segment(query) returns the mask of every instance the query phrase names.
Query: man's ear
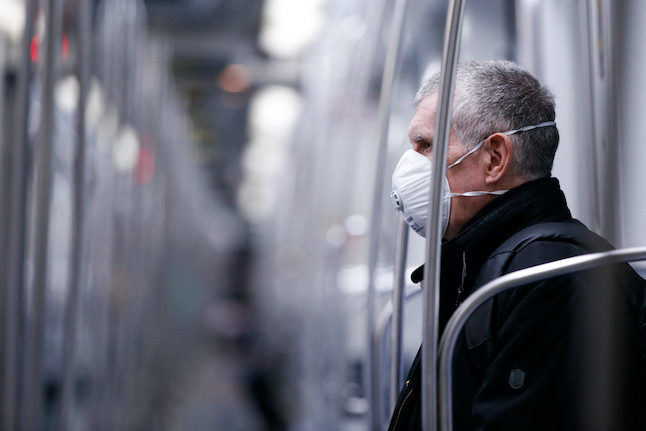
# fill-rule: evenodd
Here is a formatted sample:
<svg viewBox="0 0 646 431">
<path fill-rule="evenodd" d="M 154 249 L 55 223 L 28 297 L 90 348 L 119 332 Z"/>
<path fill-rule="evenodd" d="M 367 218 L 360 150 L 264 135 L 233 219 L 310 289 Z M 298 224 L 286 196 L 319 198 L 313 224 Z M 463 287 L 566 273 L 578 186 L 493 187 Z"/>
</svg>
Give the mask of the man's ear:
<svg viewBox="0 0 646 431">
<path fill-rule="evenodd" d="M 485 184 L 495 184 L 505 180 L 511 172 L 512 166 L 513 145 L 510 136 L 501 133 L 497 133 L 490 136 L 485 143 L 483 147 L 487 155 L 487 161 L 484 168 L 485 180 Z"/>
</svg>

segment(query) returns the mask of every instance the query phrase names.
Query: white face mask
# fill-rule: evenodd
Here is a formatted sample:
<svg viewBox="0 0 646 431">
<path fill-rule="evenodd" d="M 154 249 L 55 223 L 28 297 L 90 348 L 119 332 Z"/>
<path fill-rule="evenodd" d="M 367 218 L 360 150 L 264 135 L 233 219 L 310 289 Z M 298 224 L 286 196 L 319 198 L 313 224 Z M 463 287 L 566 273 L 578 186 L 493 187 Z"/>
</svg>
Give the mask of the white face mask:
<svg viewBox="0 0 646 431">
<path fill-rule="evenodd" d="M 429 212 L 430 182 L 432 172 L 430 159 L 410 148 L 402 156 L 396 167 L 392 177 L 392 191 L 391 196 L 396 209 L 401 212 L 402 216 L 406 222 L 415 232 L 424 237 Z M 442 233 L 442 238 L 445 235 L 449 221 L 451 202 L 451 197 L 462 196 L 472 197 L 486 195 L 501 195 L 509 190 L 485 191 L 470 191 L 462 193 L 451 193 L 447 178 L 444 176 L 442 184 L 442 195 L 440 203 L 440 209 Z M 541 127 L 556 126 L 555 122 L 551 121 L 500 133 L 508 135 Z M 465 158 L 479 149 L 487 140 L 483 140 L 452 164 L 447 167 L 447 171 L 462 162 Z"/>
</svg>

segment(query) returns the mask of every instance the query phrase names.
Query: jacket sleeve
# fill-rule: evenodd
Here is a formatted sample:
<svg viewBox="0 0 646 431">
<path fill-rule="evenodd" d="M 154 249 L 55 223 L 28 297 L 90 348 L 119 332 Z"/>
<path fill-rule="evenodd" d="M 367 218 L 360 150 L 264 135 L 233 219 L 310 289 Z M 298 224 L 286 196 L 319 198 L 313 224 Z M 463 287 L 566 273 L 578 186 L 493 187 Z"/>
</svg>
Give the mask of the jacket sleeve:
<svg viewBox="0 0 646 431">
<path fill-rule="evenodd" d="M 612 279 L 600 271 L 557 277 L 515 289 L 496 298 L 491 319 L 493 339 L 493 353 L 473 402 L 471 414 L 473 430 L 532 430 L 633 429 L 630 415 L 639 409 L 630 398 L 630 379 L 641 375 L 639 355 L 633 349 L 636 334 L 632 331 L 635 326 L 618 290 L 607 287 L 612 285 Z M 583 253 L 572 244 L 536 242 L 530 245 L 515 258 L 510 267 L 510 271 Z"/>
</svg>

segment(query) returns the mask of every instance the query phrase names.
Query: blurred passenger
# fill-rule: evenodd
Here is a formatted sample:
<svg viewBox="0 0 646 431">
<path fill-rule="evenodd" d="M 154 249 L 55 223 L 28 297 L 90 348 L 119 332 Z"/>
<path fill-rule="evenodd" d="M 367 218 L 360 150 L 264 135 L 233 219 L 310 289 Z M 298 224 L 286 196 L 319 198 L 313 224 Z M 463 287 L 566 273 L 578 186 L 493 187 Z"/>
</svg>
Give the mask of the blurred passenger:
<svg viewBox="0 0 646 431">
<path fill-rule="evenodd" d="M 453 384 L 454 430 L 623 430 L 646 429 L 645 413 L 643 344 L 640 335 L 645 285 L 626 263 L 540 281 L 499 295 L 479 309 L 469 320 L 455 350 Z M 557 179 L 550 176 L 558 140 L 553 95 L 528 73 L 510 61 L 482 61 L 462 64 L 458 67 L 441 208 L 442 241 L 440 331 L 461 302 L 476 289 L 505 273 L 563 258 L 612 248 L 609 244 L 572 217 Z M 417 109 L 408 129 L 412 148 L 405 152 L 393 175 L 393 200 L 410 227 L 424 237 L 429 210 L 430 165 L 433 149 L 439 76 L 435 75 L 422 84 L 416 97 Z M 421 365 L 418 353 L 392 416 L 389 430 L 421 430 Z M 422 266 L 411 275 L 415 283 L 423 280 Z"/>
</svg>

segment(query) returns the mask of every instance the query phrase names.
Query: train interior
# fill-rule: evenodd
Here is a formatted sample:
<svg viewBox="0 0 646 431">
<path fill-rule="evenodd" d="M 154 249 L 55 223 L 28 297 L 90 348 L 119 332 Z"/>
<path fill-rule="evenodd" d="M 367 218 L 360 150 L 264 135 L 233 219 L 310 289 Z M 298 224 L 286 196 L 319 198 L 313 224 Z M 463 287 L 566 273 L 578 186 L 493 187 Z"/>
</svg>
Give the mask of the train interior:
<svg viewBox="0 0 646 431">
<path fill-rule="evenodd" d="M 393 315 L 392 295 L 398 216 L 387 196 L 396 161 L 409 146 L 406 128 L 415 111 L 414 96 L 423 78 L 440 69 L 449 1 L 433 0 L 0 0 L 0 279 L 2 430 L 384 430 L 393 408 L 389 394 Z M 553 173 L 560 181 L 574 215 L 617 247 L 646 246 L 645 123 L 639 113 L 646 111 L 646 1 L 479 0 L 466 2 L 459 59 L 512 59 L 533 73 L 555 93 L 560 141 Z M 401 370 L 407 370 L 422 340 L 422 291 L 408 277 L 425 259 L 425 239 L 411 233 L 407 246 Z M 399 46 L 389 106 L 380 109 L 392 40 Z M 385 167 L 378 169 L 380 130 L 385 132 Z M 394 19 L 398 7 L 405 7 L 401 32 Z M 646 265 L 633 263 L 640 274 L 646 277 Z"/>
</svg>

